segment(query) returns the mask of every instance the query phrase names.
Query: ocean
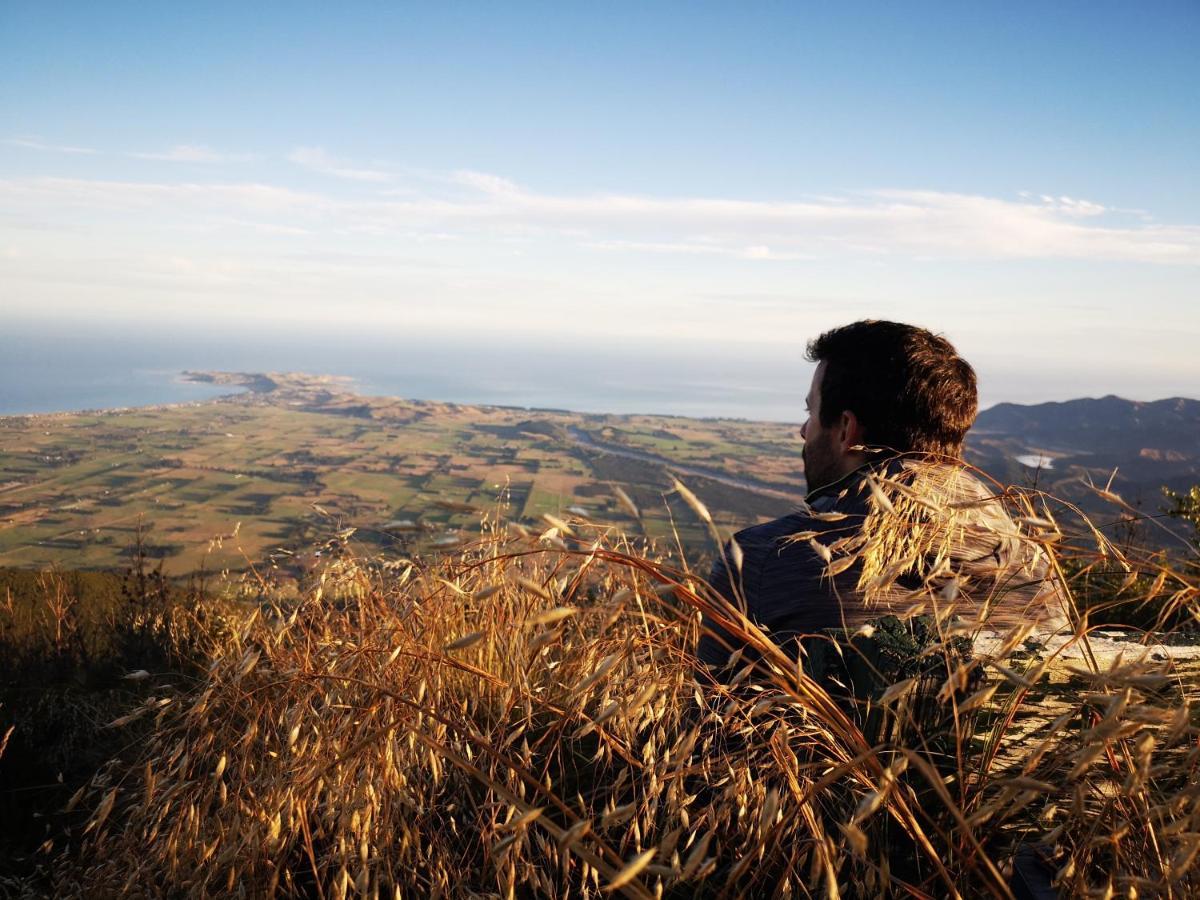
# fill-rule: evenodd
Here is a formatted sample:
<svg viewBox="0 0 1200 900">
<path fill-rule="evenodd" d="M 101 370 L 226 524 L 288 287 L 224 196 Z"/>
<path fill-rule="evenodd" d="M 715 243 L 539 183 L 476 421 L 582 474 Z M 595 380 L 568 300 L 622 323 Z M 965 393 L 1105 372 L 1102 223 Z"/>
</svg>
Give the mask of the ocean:
<svg viewBox="0 0 1200 900">
<path fill-rule="evenodd" d="M 768 345 L 684 343 L 667 337 L 620 341 L 421 333 L 363 327 L 319 330 L 265 325 L 254 330 L 241 322 L 226 329 L 218 322 L 203 328 L 73 322 L 6 322 L 0 316 L 0 415 L 83 410 L 205 400 L 229 390 L 181 380 L 182 370 L 290 371 L 347 376 L 362 394 L 467 403 L 564 409 L 595 413 L 647 413 L 800 423 L 813 366 L 803 359 L 804 343 Z M 1032 365 L 1020 357 L 999 362 L 975 361 L 979 376 L 981 409 L 1000 401 L 1031 403 L 1116 393 L 1131 399 L 1149 400 L 1172 396 L 1196 396 L 1193 380 L 1147 365 L 1108 360 L 1088 371 Z"/>
<path fill-rule="evenodd" d="M 275 331 L 223 333 L 219 330 L 128 328 L 98 325 L 5 324 L 0 332 L 0 415 L 84 410 L 203 400 L 230 390 L 182 380 L 183 370 L 292 371 L 349 376 L 354 390 L 363 394 L 468 403 L 509 405 L 603 413 L 651 413 L 693 416 L 727 416 L 771 421 L 800 422 L 812 366 L 803 360 L 803 347 L 766 353 L 757 347 L 687 348 L 656 341 L 602 342 L 589 346 L 547 338 L 517 340 L 483 335 L 467 338 L 405 333 Z"/>
</svg>

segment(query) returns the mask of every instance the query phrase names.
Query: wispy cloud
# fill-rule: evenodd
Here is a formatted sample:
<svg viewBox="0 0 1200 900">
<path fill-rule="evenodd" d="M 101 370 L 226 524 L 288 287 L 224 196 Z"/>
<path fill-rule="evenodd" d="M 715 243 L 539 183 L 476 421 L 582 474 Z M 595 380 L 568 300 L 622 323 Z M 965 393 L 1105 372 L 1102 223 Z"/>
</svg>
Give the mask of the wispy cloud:
<svg viewBox="0 0 1200 900">
<path fill-rule="evenodd" d="M 190 163 L 227 163 L 246 162 L 255 158 L 253 154 L 243 153 L 231 153 L 219 152 L 209 147 L 202 145 L 181 144 L 161 152 L 136 152 L 129 154 L 136 158 L 151 160 Z"/>
<path fill-rule="evenodd" d="M 58 153 L 88 155 L 97 154 L 96 150 L 91 148 L 76 146 L 51 144 L 33 137 L 12 137 L 0 139 L 0 143 L 32 150 Z"/>
<path fill-rule="evenodd" d="M 470 170 L 460 170 L 451 174 L 449 180 L 453 183 L 475 189 L 489 195 L 498 196 L 516 196 L 522 192 L 516 182 L 498 175 Z"/>
<path fill-rule="evenodd" d="M 459 172 L 451 180 L 477 191 L 466 197 L 407 196 L 375 209 L 399 220 L 436 222 L 440 228 L 542 230 L 577 236 L 580 242 L 605 249 L 792 260 L 843 256 L 974 259 L 1116 259 L 1166 263 L 1200 264 L 1200 226 L 1168 225 L 1143 220 L 1131 224 L 1099 203 L 1068 197 L 1004 198 L 936 191 L 884 190 L 796 201 L 754 201 L 712 197 L 666 198 L 643 195 L 558 195 L 531 191 L 501 177 L 477 172 Z"/>
<path fill-rule="evenodd" d="M 1045 207 L 1055 209 L 1066 214 L 1081 216 L 1097 216 L 1112 211 L 1102 205 L 1065 196 L 1053 196 L 1042 194 L 1036 197 Z M 1028 201 L 1034 200 L 1035 195 L 1027 191 L 1021 191 L 1018 196 L 1022 199 Z"/>
<path fill-rule="evenodd" d="M 538 242 L 569 243 L 606 252 L 694 255 L 757 261 L 797 261 L 814 259 L 1003 260 L 1040 259 L 1119 260 L 1166 264 L 1200 264 L 1200 226 L 1147 221 L 1109 211 L 1100 203 L 1058 196 L 1005 198 L 934 191 L 884 190 L 798 201 L 765 201 L 702 197 L 668 198 L 643 195 L 583 195 L 539 193 L 499 176 L 475 172 L 460 172 L 365 196 L 326 191 L 302 191 L 261 183 L 200 184 L 47 178 L 0 181 L 0 197 L 13 209 L 25 209 L 44 218 L 59 207 L 63 224 L 70 223 L 70 210 L 140 208 L 148 219 L 157 216 L 175 221 L 202 213 L 284 231 L 289 228 L 387 236 L 448 236 L 477 241 L 520 239 L 536 248 Z M 293 162 L 340 177 L 372 182 L 391 178 L 387 173 L 339 166 L 321 151 L 294 151 Z"/>
<path fill-rule="evenodd" d="M 655 254 L 674 254 L 725 257 L 752 260 L 784 260 L 791 261 L 816 259 L 812 254 L 784 253 L 766 245 L 757 245 L 735 246 L 712 241 L 697 240 L 691 241 L 661 242 L 618 240 L 591 241 L 587 246 L 601 250 L 641 252 Z"/>
<path fill-rule="evenodd" d="M 333 157 L 320 147 L 296 147 L 287 157 L 289 161 L 303 168 L 322 174 L 349 180 L 369 182 L 390 182 L 393 177 L 390 173 L 375 169 L 358 168 L 346 165 Z"/>
</svg>

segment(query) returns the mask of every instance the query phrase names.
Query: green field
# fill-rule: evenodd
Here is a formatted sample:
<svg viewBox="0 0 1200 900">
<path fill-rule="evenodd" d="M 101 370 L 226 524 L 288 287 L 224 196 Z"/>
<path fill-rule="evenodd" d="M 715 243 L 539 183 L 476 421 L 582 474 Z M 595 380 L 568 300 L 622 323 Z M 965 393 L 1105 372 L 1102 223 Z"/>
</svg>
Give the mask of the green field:
<svg viewBox="0 0 1200 900">
<path fill-rule="evenodd" d="M 406 554 L 426 552 L 451 533 L 467 541 L 478 531 L 481 513 L 503 503 L 508 518 L 547 528 L 543 514 L 666 537 L 676 527 L 684 543 L 703 550 L 710 541 L 694 513 L 671 489 L 672 469 L 707 503 L 721 527 L 739 527 L 783 513 L 804 494 L 796 425 L 656 416 L 604 416 L 355 396 L 328 379 L 272 374 L 273 387 L 204 403 L 106 412 L 0 418 L 0 565 L 24 567 L 110 568 L 124 565 L 139 527 L 149 535 L 149 548 L 169 573 L 243 568 L 281 553 L 307 553 L 314 539 L 353 526 L 357 541 Z M 614 488 L 621 487 L 642 511 L 640 524 L 617 501 Z M 294 568 L 310 561 L 284 554 Z M 240 376 L 216 376 L 234 384 Z"/>
</svg>

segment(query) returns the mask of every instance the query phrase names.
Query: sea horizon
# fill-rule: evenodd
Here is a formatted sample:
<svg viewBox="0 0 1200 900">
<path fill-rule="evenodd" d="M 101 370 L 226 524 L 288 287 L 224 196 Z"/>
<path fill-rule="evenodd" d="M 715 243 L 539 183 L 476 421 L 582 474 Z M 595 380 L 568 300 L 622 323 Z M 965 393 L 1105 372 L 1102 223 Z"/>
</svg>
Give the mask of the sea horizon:
<svg viewBox="0 0 1200 900">
<path fill-rule="evenodd" d="M 587 414 L 668 415 L 797 423 L 804 419 L 804 400 L 813 365 L 803 359 L 803 347 L 729 345 L 701 347 L 645 342 L 619 342 L 586 347 L 548 340 L 498 340 L 492 336 L 453 339 L 445 335 L 374 333 L 367 335 L 291 332 L 225 334 L 192 329 L 89 327 L 26 323 L 6 328 L 0 346 L 0 416 L 84 412 L 202 401 L 236 392 L 232 387 L 188 381 L 183 372 L 297 372 L 346 378 L 346 387 L 357 394 L 465 404 L 565 410 Z M 1126 390 L 1113 378 L 1105 381 L 1067 372 L 1048 378 L 980 371 L 981 410 L 1002 402 L 1027 404 L 1116 394 L 1131 400 L 1156 400 L 1188 394 L 1168 381 L 1132 378 Z"/>
</svg>

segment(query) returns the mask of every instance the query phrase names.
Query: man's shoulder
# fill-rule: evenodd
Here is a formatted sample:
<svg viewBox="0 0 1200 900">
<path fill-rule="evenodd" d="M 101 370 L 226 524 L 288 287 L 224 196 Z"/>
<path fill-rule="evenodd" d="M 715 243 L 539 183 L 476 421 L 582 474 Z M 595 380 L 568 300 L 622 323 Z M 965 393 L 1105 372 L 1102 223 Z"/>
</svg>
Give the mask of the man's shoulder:
<svg viewBox="0 0 1200 900">
<path fill-rule="evenodd" d="M 745 528 L 735 533 L 734 538 L 743 548 L 771 543 L 809 529 L 814 520 L 811 516 L 799 510 L 778 518 Z"/>
<path fill-rule="evenodd" d="M 807 537 L 823 539 L 825 535 L 835 533 L 840 536 L 851 530 L 861 526 L 862 517 L 854 514 L 833 514 L 807 510 L 798 510 L 784 516 L 740 530 L 733 537 L 746 556 L 771 552 L 778 553 L 789 547 L 808 547 Z"/>
</svg>

